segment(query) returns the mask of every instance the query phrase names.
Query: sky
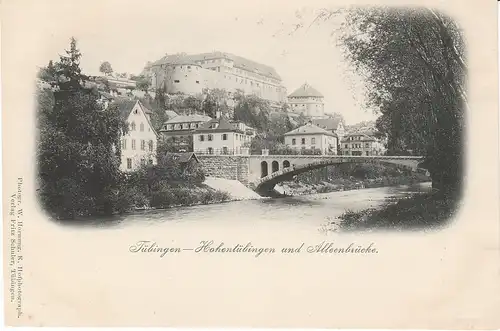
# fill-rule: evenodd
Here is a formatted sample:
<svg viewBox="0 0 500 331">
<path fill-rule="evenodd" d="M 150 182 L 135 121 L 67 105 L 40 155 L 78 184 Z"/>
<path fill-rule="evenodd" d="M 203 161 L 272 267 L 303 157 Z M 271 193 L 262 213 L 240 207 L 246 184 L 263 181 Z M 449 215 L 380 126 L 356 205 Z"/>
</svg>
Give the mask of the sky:
<svg viewBox="0 0 500 331">
<path fill-rule="evenodd" d="M 295 6 L 290 2 L 254 2 L 222 1 L 198 2 L 194 5 L 188 1 L 178 2 L 174 5 L 168 1 L 161 1 L 121 2 L 110 0 L 103 2 L 90 2 L 92 8 L 80 8 L 77 15 L 67 15 L 77 9 L 74 2 L 61 2 L 56 12 L 40 6 L 41 12 L 38 16 L 40 31 L 45 31 L 39 65 L 44 65 L 51 59 L 58 59 L 58 55 L 68 48 L 70 36 L 74 36 L 82 53 L 81 67 L 86 74 L 97 75 L 99 66 L 104 61 L 109 61 L 115 72 L 140 73 L 147 61 L 155 61 L 166 55 L 180 52 L 193 53 L 219 51 L 231 53 L 274 67 L 283 80 L 289 94 L 306 82 L 314 87 L 325 96 L 325 111 L 341 113 L 348 124 L 375 119 L 374 112 L 363 109 L 363 82 L 352 71 L 342 55 L 341 50 L 332 34 L 336 27 L 336 19 L 310 26 L 320 7 Z M 295 31 L 295 23 L 305 22 L 304 27 Z"/>
</svg>

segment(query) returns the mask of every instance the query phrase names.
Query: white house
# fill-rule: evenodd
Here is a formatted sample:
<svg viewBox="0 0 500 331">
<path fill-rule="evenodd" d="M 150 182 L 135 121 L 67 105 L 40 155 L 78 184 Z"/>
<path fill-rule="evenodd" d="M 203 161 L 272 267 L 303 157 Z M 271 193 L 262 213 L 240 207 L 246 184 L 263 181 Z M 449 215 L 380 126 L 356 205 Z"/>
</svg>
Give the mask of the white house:
<svg viewBox="0 0 500 331">
<path fill-rule="evenodd" d="M 317 151 L 321 154 L 330 154 L 337 155 L 337 136 L 332 132 L 319 127 L 310 122 L 305 125 L 284 134 L 284 137 L 286 146 L 299 151 L 307 150 L 312 152 Z"/>
<path fill-rule="evenodd" d="M 343 138 L 345 134 L 345 127 L 343 121 L 338 117 L 333 117 L 334 118 L 311 119 L 312 123 L 328 131 L 330 131 L 336 135 L 338 139 L 338 143 L 340 144 L 340 142 Z"/>
<path fill-rule="evenodd" d="M 193 149 L 195 153 L 202 154 L 245 154 L 245 147 L 249 145 L 256 133 L 254 129 L 241 122 L 228 120 L 223 115 L 218 118 L 210 120 L 194 131 L 193 136 Z"/>
<path fill-rule="evenodd" d="M 152 125 L 150 118 L 152 112 L 148 109 L 138 100 L 130 100 L 125 99 L 116 101 L 121 115 L 128 122 L 129 128 L 128 132 L 121 137 L 121 160 L 120 169 L 127 172 L 137 170 L 141 165 L 150 164 L 156 164 L 157 134 Z"/>
<path fill-rule="evenodd" d="M 365 156 L 371 156 L 382 155 L 386 152 L 386 148 L 381 140 L 375 137 L 375 135 L 371 132 L 354 132 L 352 133 L 346 134 L 344 138 L 341 142 L 341 147 L 342 155 Z"/>
</svg>

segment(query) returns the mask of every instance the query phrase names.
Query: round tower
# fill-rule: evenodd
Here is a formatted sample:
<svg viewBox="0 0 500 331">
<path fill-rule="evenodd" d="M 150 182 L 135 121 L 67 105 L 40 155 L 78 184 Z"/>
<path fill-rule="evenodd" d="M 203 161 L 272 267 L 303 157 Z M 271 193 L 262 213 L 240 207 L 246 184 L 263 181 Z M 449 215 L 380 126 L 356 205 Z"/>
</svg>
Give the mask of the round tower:
<svg viewBox="0 0 500 331">
<path fill-rule="evenodd" d="M 202 68 L 200 65 L 193 62 L 181 62 L 175 63 L 167 64 L 165 71 L 166 92 L 170 94 L 179 93 L 194 95 L 195 94 L 202 93 L 204 87 L 203 85 Z"/>
</svg>

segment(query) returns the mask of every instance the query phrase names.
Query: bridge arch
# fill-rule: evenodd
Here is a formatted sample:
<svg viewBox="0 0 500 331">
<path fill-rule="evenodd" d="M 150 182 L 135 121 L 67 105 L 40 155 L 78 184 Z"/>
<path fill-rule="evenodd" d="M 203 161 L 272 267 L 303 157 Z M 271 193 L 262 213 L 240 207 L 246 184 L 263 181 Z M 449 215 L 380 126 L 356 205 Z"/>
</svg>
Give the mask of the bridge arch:
<svg viewBox="0 0 500 331">
<path fill-rule="evenodd" d="M 261 164 L 261 178 L 266 177 L 268 174 L 268 163 L 266 161 L 262 161 Z"/>
<path fill-rule="evenodd" d="M 423 159 L 421 156 L 412 156 L 408 157 L 404 156 L 349 156 L 315 157 L 308 156 L 306 157 L 297 157 L 297 160 L 294 159 L 294 164 L 291 168 L 288 157 L 282 162 L 283 166 L 276 172 L 276 165 L 272 161 L 272 173 L 268 173 L 266 160 L 261 162 L 266 164 L 266 172 L 262 167 L 261 178 L 254 182 L 256 192 L 262 195 L 268 194 L 274 187 L 277 183 L 292 179 L 295 175 L 331 165 L 350 163 L 368 163 L 385 164 L 408 169 L 413 171 L 417 170 Z M 268 175 L 263 175 L 265 173 Z"/>
<path fill-rule="evenodd" d="M 279 165 L 278 161 L 272 161 L 272 173 L 274 173 L 278 171 L 279 171 Z"/>
</svg>

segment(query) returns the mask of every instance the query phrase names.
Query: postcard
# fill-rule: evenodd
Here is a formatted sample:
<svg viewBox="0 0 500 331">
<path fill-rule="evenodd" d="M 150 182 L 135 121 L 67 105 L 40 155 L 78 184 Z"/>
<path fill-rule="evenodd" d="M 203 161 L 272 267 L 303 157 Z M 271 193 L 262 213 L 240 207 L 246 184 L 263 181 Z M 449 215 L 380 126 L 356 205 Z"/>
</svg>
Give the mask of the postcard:
<svg viewBox="0 0 500 331">
<path fill-rule="evenodd" d="M 11 0 L 2 2 L 3 216 L 5 322 L 10 326 L 123 327 L 203 327 L 429 329 L 495 329 L 499 327 L 499 152 L 497 7 L 494 1 L 317 1 L 289 0 L 225 1 Z"/>
</svg>

